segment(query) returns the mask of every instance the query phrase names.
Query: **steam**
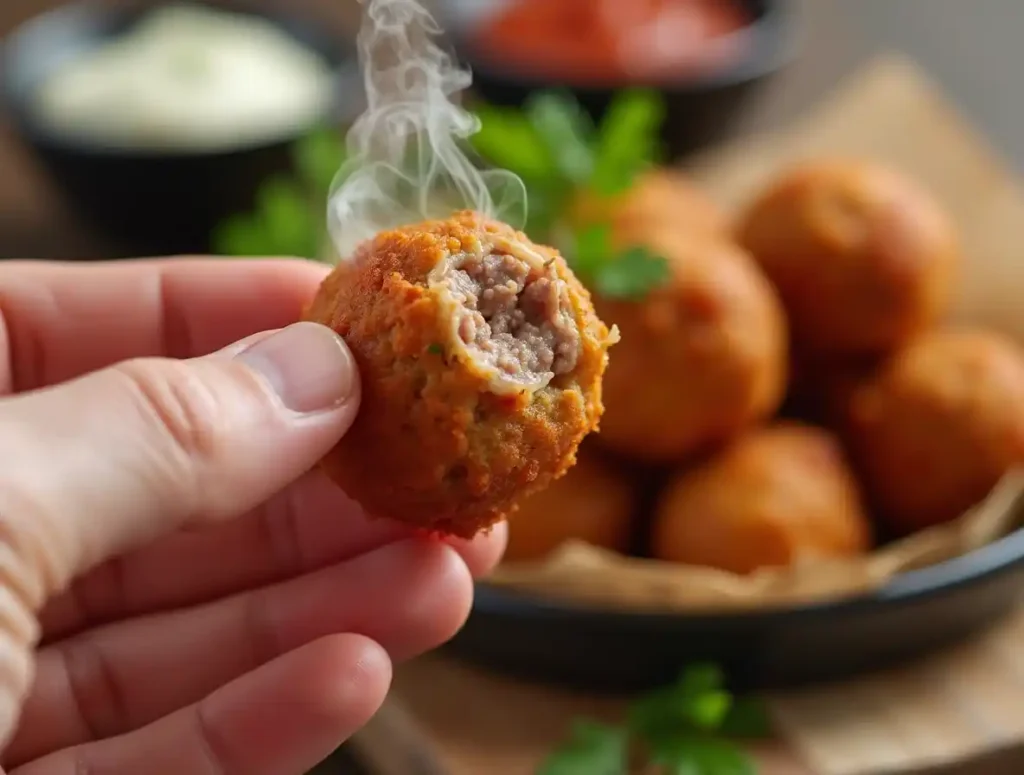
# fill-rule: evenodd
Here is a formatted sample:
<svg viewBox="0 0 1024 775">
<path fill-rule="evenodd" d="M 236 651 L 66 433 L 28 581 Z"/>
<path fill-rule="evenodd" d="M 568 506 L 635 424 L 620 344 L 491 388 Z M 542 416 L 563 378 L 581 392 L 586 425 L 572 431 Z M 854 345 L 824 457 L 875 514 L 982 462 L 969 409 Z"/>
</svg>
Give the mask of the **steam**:
<svg viewBox="0 0 1024 775">
<path fill-rule="evenodd" d="M 367 102 L 366 112 L 353 124 L 347 136 L 348 160 L 336 178 L 328 204 L 328 227 L 337 253 L 343 260 L 350 257 L 355 246 L 384 229 L 431 218 L 445 218 L 458 209 L 473 209 L 521 228 L 526 218 L 526 192 L 523 182 L 511 171 L 482 169 L 473 163 L 466 139 L 480 129 L 476 117 L 459 106 L 458 94 L 471 84 L 471 75 L 434 41 L 441 31 L 432 16 L 415 0 L 360 0 L 364 6 L 363 24 L 357 40 Z"/>
</svg>

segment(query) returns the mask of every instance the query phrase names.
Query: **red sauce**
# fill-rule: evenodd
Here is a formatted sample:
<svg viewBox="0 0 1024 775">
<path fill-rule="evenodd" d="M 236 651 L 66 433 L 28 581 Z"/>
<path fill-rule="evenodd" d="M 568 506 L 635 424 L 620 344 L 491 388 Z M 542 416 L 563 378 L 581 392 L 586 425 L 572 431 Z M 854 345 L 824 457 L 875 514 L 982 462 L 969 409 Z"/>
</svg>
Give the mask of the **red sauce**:
<svg viewBox="0 0 1024 775">
<path fill-rule="evenodd" d="M 514 0 L 478 30 L 473 42 L 479 56 L 504 66 L 511 66 L 523 73 L 565 80 L 578 84 L 588 82 L 606 84 L 652 81 L 682 77 L 712 70 L 740 54 L 744 41 L 743 32 L 753 21 L 744 6 L 736 0 Z"/>
</svg>

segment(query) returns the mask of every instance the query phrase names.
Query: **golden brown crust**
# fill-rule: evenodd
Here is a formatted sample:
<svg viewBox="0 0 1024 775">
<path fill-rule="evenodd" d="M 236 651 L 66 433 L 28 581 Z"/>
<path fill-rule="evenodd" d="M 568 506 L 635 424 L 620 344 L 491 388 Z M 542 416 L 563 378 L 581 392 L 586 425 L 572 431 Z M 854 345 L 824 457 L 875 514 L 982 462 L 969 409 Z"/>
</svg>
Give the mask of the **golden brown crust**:
<svg viewBox="0 0 1024 775">
<path fill-rule="evenodd" d="M 856 389 L 850 401 L 847 420 L 848 439 L 865 484 L 882 516 L 896 532 L 906 533 L 951 520 L 982 500 L 1010 467 L 1024 461 L 1024 354 L 1014 342 L 998 333 L 963 329 L 928 333 L 895 355 L 876 376 Z"/>
<path fill-rule="evenodd" d="M 764 567 L 784 567 L 806 558 L 840 558 L 862 554 L 870 545 L 870 527 L 856 482 L 837 439 L 824 430 L 795 423 L 780 423 L 768 428 L 753 431 L 735 440 L 714 457 L 679 476 L 665 492 L 657 510 L 652 541 L 653 554 L 661 559 L 694 565 L 701 565 L 745 574 Z"/>
<path fill-rule="evenodd" d="M 771 287 L 750 258 L 738 247 L 723 239 L 696 236 L 665 228 L 647 232 L 647 245 L 670 260 L 671 280 L 639 302 L 595 299 L 600 317 L 618 326 L 622 337 L 603 384 L 606 408 L 599 438 L 607 447 L 633 458 L 653 462 L 671 462 L 731 437 L 747 425 L 773 413 L 782 401 L 787 373 L 787 330 L 782 308 Z"/>
<path fill-rule="evenodd" d="M 505 560 L 533 560 L 543 558 L 569 538 L 622 553 L 628 552 L 634 504 L 633 488 L 627 476 L 619 469 L 610 465 L 591 452 L 581 454 L 577 463 L 565 476 L 523 501 L 509 527 L 509 539 Z"/>
<path fill-rule="evenodd" d="M 345 339 L 359 365 L 363 391 L 361 411 L 347 435 L 321 463 L 330 477 L 374 516 L 391 518 L 466 538 L 504 518 L 520 499 L 560 477 L 575 461 L 576 449 L 586 434 L 595 429 L 602 413 L 601 382 L 613 333 L 595 316 L 589 295 L 555 251 L 532 244 L 524 234 L 474 213 L 462 212 L 447 220 L 417 224 L 382 233 L 359 248 L 350 262 L 343 263 L 325 280 L 306 317 L 329 326 Z M 449 256 L 495 238 L 514 241 L 542 254 L 568 288 L 574 318 L 581 332 L 581 354 L 574 370 L 537 391 L 502 397 L 489 392 L 487 376 L 474 361 L 450 356 L 446 344 L 452 335 L 452 324 L 438 290 L 426 281 L 431 270 Z"/>
<path fill-rule="evenodd" d="M 893 170 L 868 162 L 838 159 L 819 161 L 798 166 L 781 177 L 751 204 L 738 227 L 738 240 L 754 255 L 778 289 L 787 309 L 795 339 L 800 347 L 824 355 L 883 353 L 896 348 L 935 322 L 947 307 L 959 258 L 957 238 L 949 218 L 925 191 Z"/>
</svg>

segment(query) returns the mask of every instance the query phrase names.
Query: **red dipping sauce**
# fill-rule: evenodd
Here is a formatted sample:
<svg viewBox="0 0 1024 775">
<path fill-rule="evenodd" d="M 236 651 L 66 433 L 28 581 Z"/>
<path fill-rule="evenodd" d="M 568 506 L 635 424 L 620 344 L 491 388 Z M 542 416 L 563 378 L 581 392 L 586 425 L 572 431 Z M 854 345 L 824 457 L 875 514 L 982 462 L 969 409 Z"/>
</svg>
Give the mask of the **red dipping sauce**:
<svg viewBox="0 0 1024 775">
<path fill-rule="evenodd" d="M 599 84 L 603 86 L 682 79 L 713 71 L 741 56 L 753 18 L 739 0 L 514 0 L 478 29 L 471 41 L 477 55 L 500 66 L 511 67 L 522 74 L 569 82 L 573 85 Z"/>
</svg>

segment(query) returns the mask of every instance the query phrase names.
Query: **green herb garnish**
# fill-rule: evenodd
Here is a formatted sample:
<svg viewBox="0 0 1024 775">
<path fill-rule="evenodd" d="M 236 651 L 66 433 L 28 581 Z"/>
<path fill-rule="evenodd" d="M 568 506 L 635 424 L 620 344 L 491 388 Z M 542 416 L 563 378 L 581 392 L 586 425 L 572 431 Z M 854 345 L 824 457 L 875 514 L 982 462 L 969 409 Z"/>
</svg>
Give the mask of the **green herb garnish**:
<svg viewBox="0 0 1024 775">
<path fill-rule="evenodd" d="M 554 172 L 571 185 L 587 186 L 593 174 L 595 165 L 594 140 L 594 128 L 588 115 L 571 96 L 558 92 L 539 92 L 526 102 L 526 112 L 530 123 L 538 136 L 552 155 L 554 163 Z"/>
<path fill-rule="evenodd" d="M 344 136 L 336 129 L 322 128 L 309 134 L 296 144 L 293 150 L 293 161 L 299 178 L 312 192 L 317 199 L 326 199 L 335 177 L 347 158 Z"/>
<path fill-rule="evenodd" d="M 598 127 L 571 95 L 558 91 L 536 93 L 521 110 L 485 105 L 475 108 L 481 129 L 471 138 L 477 151 L 495 166 L 512 171 L 524 180 L 530 197 L 527 230 L 534 238 L 557 246 L 584 283 L 604 297 L 632 300 L 641 299 L 669 277 L 667 261 L 641 245 L 612 246 L 611 225 L 605 222 L 574 224 L 569 217 L 571 205 L 582 196 L 604 200 L 627 191 L 639 174 L 658 161 L 657 129 L 665 112 L 658 94 L 642 90 L 625 90 L 616 97 Z M 211 236 L 215 253 L 231 256 L 262 256 L 289 255 L 319 259 L 326 240 L 323 210 L 333 180 L 345 159 L 344 137 L 334 129 L 322 129 L 302 139 L 293 150 L 293 174 L 271 178 L 258 189 L 254 210 L 228 218 Z"/>
<path fill-rule="evenodd" d="M 628 761 L 628 731 L 587 720 L 580 720 L 575 722 L 569 739 L 560 749 L 552 753 L 540 768 L 537 775 L 620 775 L 626 772 Z"/>
<path fill-rule="evenodd" d="M 475 107 L 474 112 L 480 123 L 480 130 L 472 136 L 472 143 L 479 153 L 493 162 L 501 158 L 500 166 L 534 183 L 548 177 L 556 162 L 549 147 L 537 132 L 527 115 L 521 111 L 511 108 L 480 104 Z"/>
<path fill-rule="evenodd" d="M 597 127 L 572 96 L 560 91 L 541 92 L 529 99 L 522 111 L 484 106 L 476 110 L 482 129 L 472 138 L 477 151 L 494 165 L 515 172 L 526 182 L 529 198 L 528 232 L 535 238 L 558 246 L 582 281 L 598 293 L 610 298 L 639 299 L 669 279 L 668 262 L 641 245 L 612 249 L 610 223 L 572 224 L 569 209 L 582 196 L 606 200 L 630 189 L 638 175 L 655 164 L 660 156 L 656 134 L 664 116 L 664 106 L 658 94 L 645 90 L 628 90 L 619 93 Z"/>
<path fill-rule="evenodd" d="M 761 739 L 767 737 L 771 734 L 771 723 L 765 708 L 762 703 L 748 697 L 734 698 L 729 712 L 723 721 L 720 729 L 721 733 L 731 738 L 744 739 Z"/>
<path fill-rule="evenodd" d="M 756 766 L 745 753 L 726 740 L 692 736 L 678 736 L 651 754 L 650 762 L 666 775 L 756 775 Z"/>
<path fill-rule="evenodd" d="M 321 128 L 298 141 L 293 149 L 293 173 L 275 176 L 265 181 L 257 191 L 253 211 L 235 215 L 225 220 L 210 236 L 214 252 L 225 256 L 293 256 L 318 259 L 326 237 L 323 213 L 330 185 L 345 156 L 344 140 L 336 130 Z"/>
<path fill-rule="evenodd" d="M 665 282 L 669 275 L 669 268 L 665 259 L 640 246 L 617 252 L 612 248 L 611 227 L 605 222 L 582 227 L 563 243 L 563 250 L 571 257 L 574 270 L 585 284 L 605 297 L 632 300 L 642 299 L 652 290 Z"/>
<path fill-rule="evenodd" d="M 438 343 L 431 343 L 427 349 L 430 354 L 439 355 L 443 355 L 444 349 L 442 345 Z"/>
<path fill-rule="evenodd" d="M 650 166 L 658 157 L 657 132 L 664 119 L 665 107 L 658 93 L 644 90 L 625 91 L 611 104 L 600 126 L 594 142 L 595 166 L 589 184 L 594 191 L 602 195 L 611 196 L 627 191 L 638 175 Z"/>
<path fill-rule="evenodd" d="M 767 717 L 760 705 L 750 699 L 738 699 L 725 689 L 722 673 L 712 665 L 697 665 L 686 670 L 674 684 L 640 697 L 627 710 L 625 723 L 617 726 L 582 720 L 575 722 L 569 739 L 548 757 L 538 770 L 536 775 L 627 775 L 633 771 L 655 775 L 756 775 L 756 766 L 747 754 L 732 741 L 734 737 L 764 737 L 770 732 Z"/>
</svg>

